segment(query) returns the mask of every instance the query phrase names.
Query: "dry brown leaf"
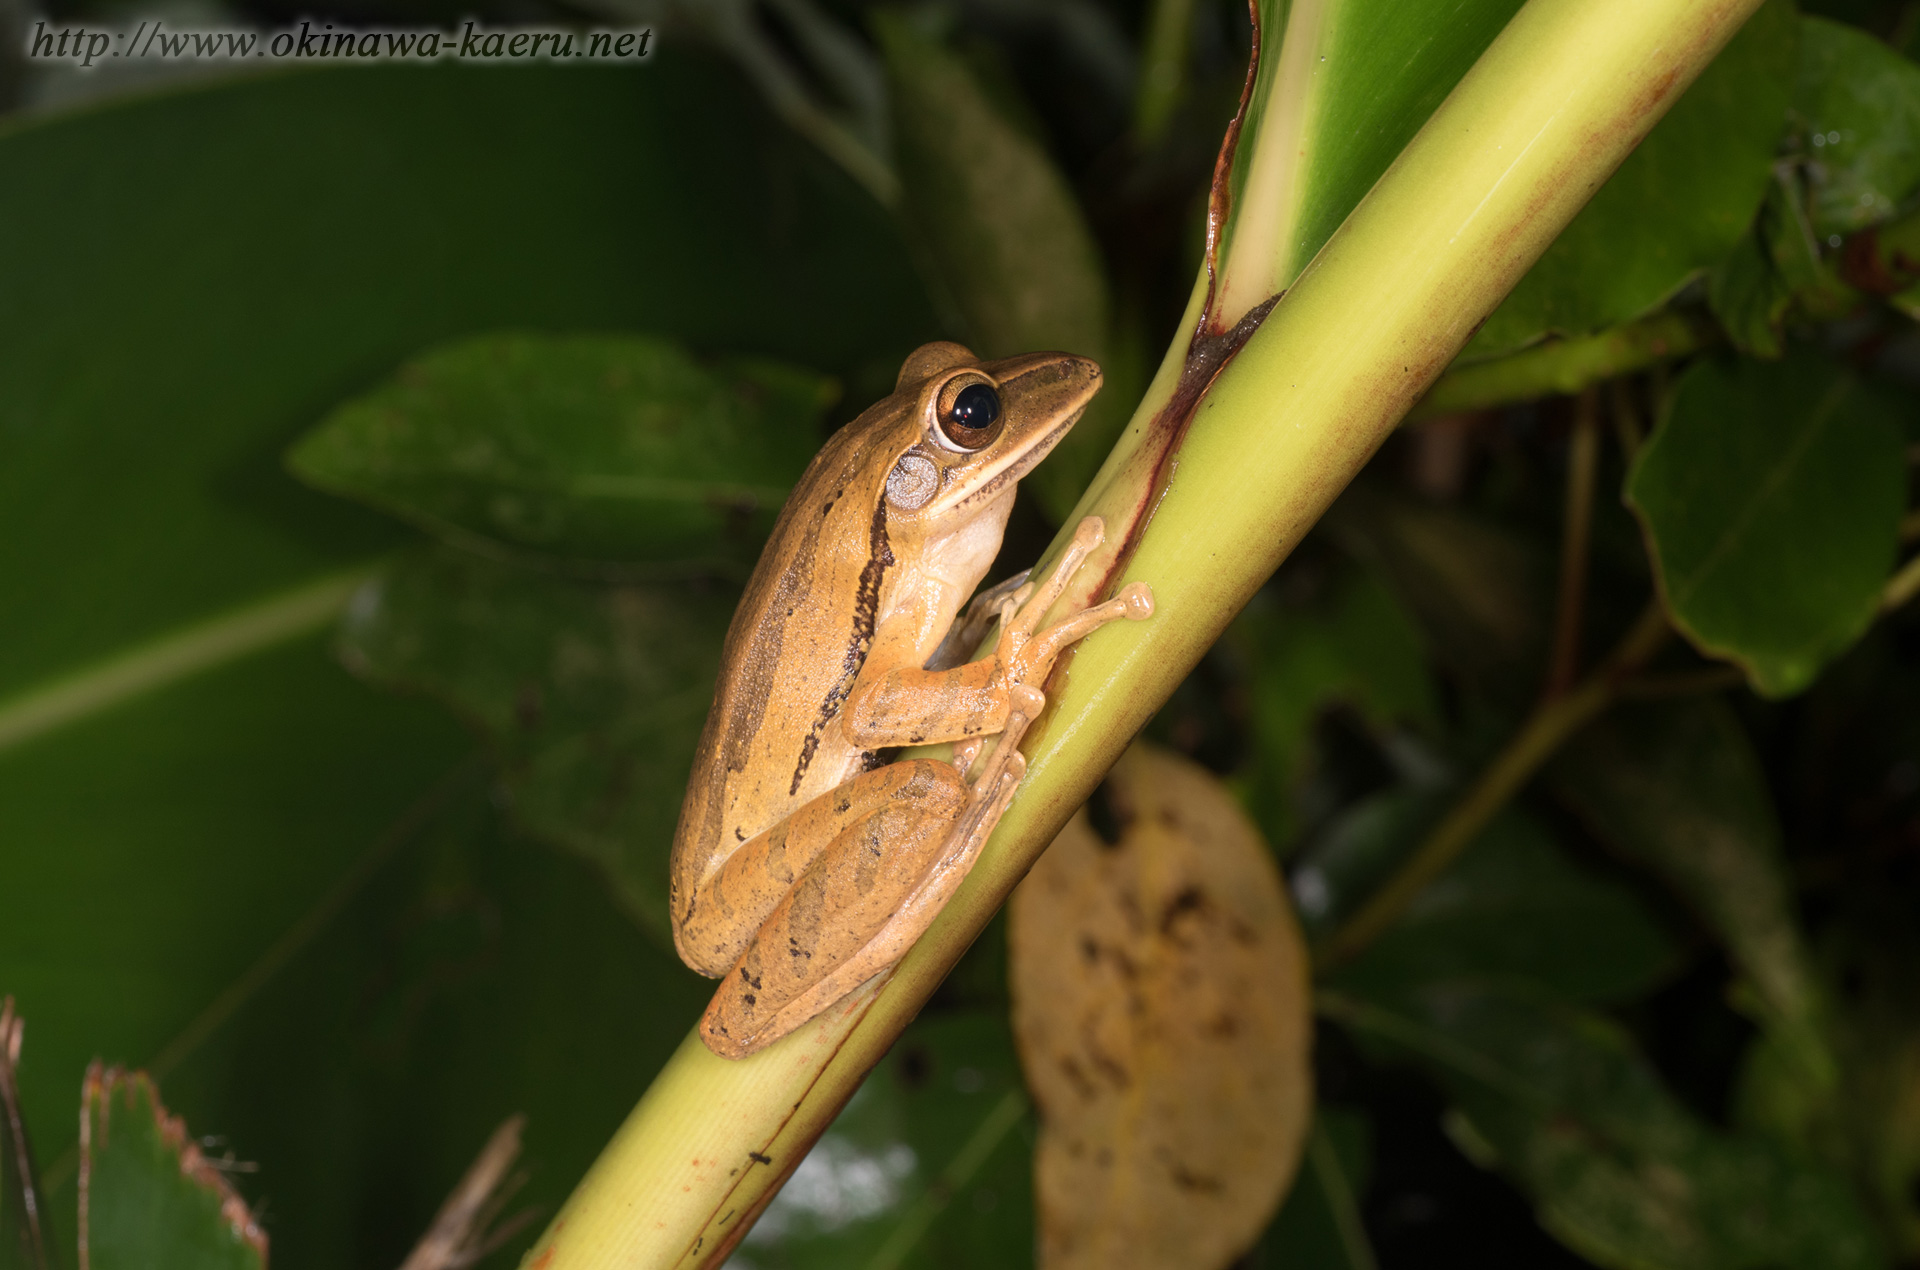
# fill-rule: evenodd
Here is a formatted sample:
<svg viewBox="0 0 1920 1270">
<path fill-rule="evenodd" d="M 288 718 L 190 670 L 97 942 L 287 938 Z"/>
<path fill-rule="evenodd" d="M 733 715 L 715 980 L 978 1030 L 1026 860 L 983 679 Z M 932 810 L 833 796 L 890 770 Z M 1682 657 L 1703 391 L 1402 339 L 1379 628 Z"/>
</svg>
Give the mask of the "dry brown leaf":
<svg viewBox="0 0 1920 1270">
<path fill-rule="evenodd" d="M 1138 743 L 1117 763 L 1104 788 L 1114 842 L 1105 841 L 1082 808 L 1012 896 L 1009 927 L 1015 1030 L 1025 1074 L 1043 1119 L 1035 1163 L 1041 1270 L 1218 1270 L 1247 1249 L 1267 1224 L 1295 1174 L 1312 1110 L 1310 991 L 1306 950 L 1274 861 L 1262 838 L 1217 779 L 1190 761 Z"/>
</svg>

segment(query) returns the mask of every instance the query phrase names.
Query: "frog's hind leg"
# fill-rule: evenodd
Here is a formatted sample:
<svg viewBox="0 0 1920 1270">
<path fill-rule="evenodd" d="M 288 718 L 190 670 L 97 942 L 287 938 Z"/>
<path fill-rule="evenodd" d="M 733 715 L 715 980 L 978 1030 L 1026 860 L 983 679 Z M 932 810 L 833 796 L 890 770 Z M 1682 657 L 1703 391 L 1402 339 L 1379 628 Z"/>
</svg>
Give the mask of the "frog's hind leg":
<svg viewBox="0 0 1920 1270">
<path fill-rule="evenodd" d="M 917 763 L 897 763 L 867 771 L 805 803 L 776 824 L 742 843 L 686 897 L 684 911 L 675 913 L 675 939 L 684 962 L 714 979 L 725 975 L 744 952 L 752 936 L 796 883 L 848 828 L 862 824 L 894 803 L 916 805 L 927 795 L 929 776 Z"/>
<path fill-rule="evenodd" d="M 811 862 L 779 894 L 718 986 L 701 1023 L 701 1036 L 716 1053 L 737 1059 L 794 1030 L 900 956 L 918 933 L 903 940 L 892 937 L 897 916 L 939 867 L 954 826 L 968 806 L 968 789 L 951 765 L 931 760 L 914 760 L 883 767 L 861 779 L 887 775 L 894 794 L 869 805 L 865 815 L 844 821 L 828 840 L 806 843 Z"/>
</svg>

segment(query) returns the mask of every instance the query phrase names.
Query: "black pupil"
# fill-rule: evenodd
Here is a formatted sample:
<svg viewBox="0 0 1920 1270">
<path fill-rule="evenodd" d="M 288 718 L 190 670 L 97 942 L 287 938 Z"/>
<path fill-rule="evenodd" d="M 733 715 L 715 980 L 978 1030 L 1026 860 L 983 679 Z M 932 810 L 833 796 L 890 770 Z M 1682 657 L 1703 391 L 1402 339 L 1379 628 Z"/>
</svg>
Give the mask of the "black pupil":
<svg viewBox="0 0 1920 1270">
<path fill-rule="evenodd" d="M 976 432 L 984 431 L 992 425 L 999 416 L 1001 405 L 996 391 L 989 384 L 975 383 L 964 388 L 956 395 L 951 410 L 951 419 L 956 428 Z"/>
</svg>

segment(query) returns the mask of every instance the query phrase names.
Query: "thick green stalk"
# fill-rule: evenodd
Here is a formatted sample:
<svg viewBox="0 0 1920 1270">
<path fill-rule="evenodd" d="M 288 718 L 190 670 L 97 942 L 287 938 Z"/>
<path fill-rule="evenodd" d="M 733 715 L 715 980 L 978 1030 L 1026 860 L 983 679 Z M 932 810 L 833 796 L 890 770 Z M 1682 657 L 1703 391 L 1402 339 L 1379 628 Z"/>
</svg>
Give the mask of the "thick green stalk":
<svg viewBox="0 0 1920 1270">
<path fill-rule="evenodd" d="M 1530 0 L 1198 401 L 1189 427 L 1164 413 L 1190 351 L 1176 347 L 1081 507 L 1104 515 L 1117 548 L 1095 562 L 1094 582 L 1147 581 L 1159 605 L 1154 620 L 1110 626 L 1084 642 L 1050 687 L 1051 708 L 1027 738 L 1028 774 L 1020 795 L 959 892 L 890 978 L 767 1050 L 733 1064 L 688 1038 L 532 1252 L 527 1264 L 537 1270 L 715 1265 L 914 1015 L 1118 754 L 1550 241 L 1759 3 L 1753 0 Z M 1222 260 L 1222 278 L 1260 276 L 1271 261 Z"/>
</svg>

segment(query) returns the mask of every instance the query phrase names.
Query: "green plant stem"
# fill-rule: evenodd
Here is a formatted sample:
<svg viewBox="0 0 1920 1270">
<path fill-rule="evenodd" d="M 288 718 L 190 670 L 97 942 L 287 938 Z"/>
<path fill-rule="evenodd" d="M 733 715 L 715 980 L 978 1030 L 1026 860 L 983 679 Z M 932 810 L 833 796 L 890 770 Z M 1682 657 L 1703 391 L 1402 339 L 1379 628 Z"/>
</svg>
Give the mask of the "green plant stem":
<svg viewBox="0 0 1920 1270">
<path fill-rule="evenodd" d="M 1883 591 L 1881 607 L 1882 612 L 1889 613 L 1904 605 L 1920 592 L 1920 555 L 1908 561 L 1889 579 Z"/>
<path fill-rule="evenodd" d="M 1152 586 L 1158 608 L 1152 620 L 1113 624 L 1078 645 L 1049 686 L 1049 708 L 1022 745 L 1029 767 L 1019 795 L 954 897 L 894 971 L 771 1047 L 735 1063 L 713 1055 L 690 1033 L 529 1255 L 528 1266 L 551 1270 L 717 1265 L 988 922 L 1011 890 L 1147 720 L 1453 358 L 1465 340 L 1760 2 L 1756 0 L 1529 0 L 1204 393 L 1187 430 L 1161 416 L 1187 366 L 1187 335 L 1171 349 L 1141 407 L 1079 507 L 1106 518 L 1110 543 L 1082 571 L 1098 589 L 1136 580 Z M 1209 292 L 1202 277 L 1189 304 L 1190 333 Z M 1247 277 L 1270 262 L 1245 261 Z"/>
<path fill-rule="evenodd" d="M 1722 342 L 1718 328 L 1701 315 L 1668 311 L 1585 337 L 1551 340 L 1506 357 L 1451 368 L 1410 412 L 1409 421 L 1488 408 L 1555 395 L 1572 395 L 1600 382 L 1678 359 Z"/>
<path fill-rule="evenodd" d="M 1549 699 L 1562 695 L 1571 687 L 1578 672 L 1598 450 L 1599 385 L 1589 385 L 1579 396 L 1569 448 L 1569 463 L 1566 487 L 1562 549 L 1553 643 L 1544 695 Z"/>
<path fill-rule="evenodd" d="M 1617 442 L 1620 446 L 1624 462 L 1630 466 L 1639 452 L 1644 436 L 1630 383 L 1625 380 L 1614 380 L 1611 384 L 1610 398 L 1612 406 L 1611 415 Z"/>
<path fill-rule="evenodd" d="M 1139 142 L 1150 145 L 1164 133 L 1185 91 L 1195 0 L 1155 0 L 1150 14 L 1142 54 L 1134 113 L 1134 130 Z"/>
<path fill-rule="evenodd" d="M 373 572 L 369 565 L 324 577 L 200 623 L 163 635 L 133 650 L 81 669 L 50 684 L 0 702 L 0 752 L 207 670 L 322 629 L 336 618 L 350 596 Z"/>
<path fill-rule="evenodd" d="M 1594 719 L 1619 697 L 1623 681 L 1657 651 L 1672 632 L 1664 611 L 1656 599 L 1640 616 L 1602 667 L 1571 691 L 1541 703 L 1517 732 L 1409 858 L 1325 944 L 1316 960 L 1322 970 L 1347 962 L 1391 926 L 1409 904 L 1475 840 L 1495 816 L 1568 738 Z"/>
<path fill-rule="evenodd" d="M 1355 1194 L 1323 1121 L 1316 1116 L 1308 1141 L 1307 1162 L 1315 1173 L 1327 1202 L 1348 1270 L 1377 1270 L 1377 1260 L 1366 1233 Z"/>
<path fill-rule="evenodd" d="M 868 1263 L 867 1270 L 897 1270 L 953 1197 L 967 1184 L 1027 1112 L 1030 1105 L 1023 1089 L 1011 1088 L 989 1112 L 945 1169 L 902 1215 L 896 1226 Z"/>
</svg>

